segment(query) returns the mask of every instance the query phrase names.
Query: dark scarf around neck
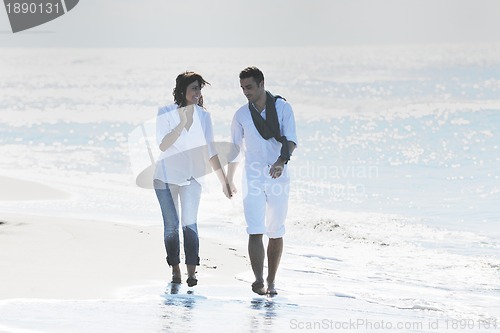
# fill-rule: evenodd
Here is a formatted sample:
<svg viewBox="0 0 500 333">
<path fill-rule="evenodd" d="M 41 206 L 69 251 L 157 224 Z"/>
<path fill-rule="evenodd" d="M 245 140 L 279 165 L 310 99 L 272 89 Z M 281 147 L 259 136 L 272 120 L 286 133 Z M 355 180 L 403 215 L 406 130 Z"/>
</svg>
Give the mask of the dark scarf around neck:
<svg viewBox="0 0 500 333">
<path fill-rule="evenodd" d="M 274 96 L 268 91 L 266 91 L 266 119 L 262 118 L 260 113 L 255 107 L 253 103 L 249 102 L 249 108 L 251 112 L 252 119 L 256 128 L 262 137 L 267 140 L 273 137 L 282 144 L 280 157 L 287 163 L 290 158 L 290 154 L 286 137 L 281 135 L 277 113 L 275 103 L 277 98 L 283 98 L 280 96 Z"/>
</svg>

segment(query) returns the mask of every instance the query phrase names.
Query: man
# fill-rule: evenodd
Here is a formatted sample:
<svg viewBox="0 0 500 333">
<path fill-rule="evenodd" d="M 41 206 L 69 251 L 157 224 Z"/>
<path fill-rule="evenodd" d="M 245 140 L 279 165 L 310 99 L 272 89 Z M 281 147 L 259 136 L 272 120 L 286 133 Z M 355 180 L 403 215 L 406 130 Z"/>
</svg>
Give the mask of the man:
<svg viewBox="0 0 500 333">
<path fill-rule="evenodd" d="M 240 147 L 245 147 L 245 164 L 243 180 L 243 201 L 245 218 L 249 235 L 248 250 L 255 281 L 252 285 L 252 290 L 259 295 L 276 295 L 275 280 L 283 249 L 283 238 L 285 231 L 284 225 L 287 213 L 290 179 L 288 173 L 287 163 L 297 144 L 294 115 L 291 106 L 280 96 L 275 97 L 265 90 L 263 73 L 257 67 L 248 67 L 239 74 L 241 88 L 249 103 L 243 106 L 235 113 L 231 126 L 232 142 Z M 236 191 L 233 181 L 234 174 L 238 164 L 238 158 L 228 165 L 228 183 L 231 191 L 230 195 Z M 263 275 L 265 254 L 263 238 L 264 233 L 269 239 L 267 253 L 268 262 L 267 289 L 265 288 Z"/>
</svg>

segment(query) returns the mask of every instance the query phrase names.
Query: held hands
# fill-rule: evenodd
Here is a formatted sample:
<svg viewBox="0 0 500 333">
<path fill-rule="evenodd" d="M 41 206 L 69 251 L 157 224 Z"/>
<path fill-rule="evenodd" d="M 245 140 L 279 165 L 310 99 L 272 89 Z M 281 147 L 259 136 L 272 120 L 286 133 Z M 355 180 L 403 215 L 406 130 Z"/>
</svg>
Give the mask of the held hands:
<svg viewBox="0 0 500 333">
<path fill-rule="evenodd" d="M 282 174 L 284 169 L 285 161 L 280 158 L 278 158 L 276 162 L 270 167 L 269 174 L 271 177 L 275 179 L 280 177 Z"/>
<path fill-rule="evenodd" d="M 226 181 L 224 185 L 223 183 L 223 188 L 222 188 L 225 195 L 228 199 L 231 199 L 234 194 L 237 193 L 237 190 L 235 186 L 232 181 Z"/>
</svg>

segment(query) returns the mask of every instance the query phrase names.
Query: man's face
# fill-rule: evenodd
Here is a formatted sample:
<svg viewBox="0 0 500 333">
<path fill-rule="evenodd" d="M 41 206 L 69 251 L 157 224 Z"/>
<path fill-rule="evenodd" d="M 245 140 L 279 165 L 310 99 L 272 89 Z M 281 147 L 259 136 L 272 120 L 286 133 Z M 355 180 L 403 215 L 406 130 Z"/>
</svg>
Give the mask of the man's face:
<svg viewBox="0 0 500 333">
<path fill-rule="evenodd" d="M 264 92 L 265 94 L 264 85 L 264 81 L 261 81 L 258 85 L 254 79 L 255 78 L 251 77 L 249 78 L 245 78 L 240 80 L 240 83 L 243 93 L 251 103 L 255 103 L 262 95 Z"/>
</svg>

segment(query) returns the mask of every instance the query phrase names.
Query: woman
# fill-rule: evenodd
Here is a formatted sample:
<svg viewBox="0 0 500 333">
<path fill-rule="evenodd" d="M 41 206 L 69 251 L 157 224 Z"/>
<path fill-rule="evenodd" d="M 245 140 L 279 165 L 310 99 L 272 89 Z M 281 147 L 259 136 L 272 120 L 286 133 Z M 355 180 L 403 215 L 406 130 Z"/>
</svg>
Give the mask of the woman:
<svg viewBox="0 0 500 333">
<path fill-rule="evenodd" d="M 156 166 L 153 183 L 162 213 L 164 225 L 164 241 L 167 254 L 167 262 L 172 268 L 172 283 L 181 283 L 180 257 L 179 220 L 182 226 L 185 260 L 188 277 L 186 283 L 191 287 L 197 285 L 196 268 L 199 263 L 199 242 L 197 226 L 197 215 L 201 194 L 201 185 L 205 167 L 208 161 L 223 185 L 223 191 L 227 194 L 227 182 L 214 148 L 212 124 L 210 115 L 203 107 L 202 89 L 208 82 L 203 79 L 201 75 L 193 72 L 186 72 L 177 76 L 176 83 L 173 93 L 175 103 L 171 105 L 160 108 L 157 117 L 157 141 L 162 152 Z"/>
</svg>

